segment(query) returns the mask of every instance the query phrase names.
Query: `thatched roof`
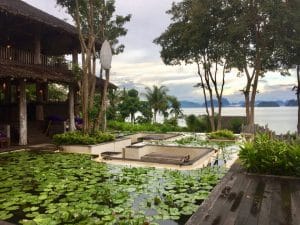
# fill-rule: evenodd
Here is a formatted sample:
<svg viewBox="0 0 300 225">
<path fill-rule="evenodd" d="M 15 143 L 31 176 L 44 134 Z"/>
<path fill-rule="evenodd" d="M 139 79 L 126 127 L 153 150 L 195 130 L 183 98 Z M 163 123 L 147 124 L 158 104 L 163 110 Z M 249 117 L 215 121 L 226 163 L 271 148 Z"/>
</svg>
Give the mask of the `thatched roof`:
<svg viewBox="0 0 300 225">
<path fill-rule="evenodd" d="M 0 0 L 0 46 L 10 45 L 16 48 L 28 51 L 32 50 L 35 37 L 40 37 L 41 43 L 41 53 L 45 55 L 59 55 L 70 54 L 75 50 L 80 53 L 80 44 L 77 29 L 70 24 L 36 8 L 20 0 Z"/>
<path fill-rule="evenodd" d="M 16 16 L 21 16 L 31 20 L 37 22 L 50 26 L 57 29 L 63 30 L 71 34 L 76 34 L 77 36 L 77 31 L 75 27 L 66 22 L 55 17 L 45 12 L 26 3 L 20 0 L 0 0 L 0 11 L 4 11 L 10 14 L 12 14 Z"/>
</svg>

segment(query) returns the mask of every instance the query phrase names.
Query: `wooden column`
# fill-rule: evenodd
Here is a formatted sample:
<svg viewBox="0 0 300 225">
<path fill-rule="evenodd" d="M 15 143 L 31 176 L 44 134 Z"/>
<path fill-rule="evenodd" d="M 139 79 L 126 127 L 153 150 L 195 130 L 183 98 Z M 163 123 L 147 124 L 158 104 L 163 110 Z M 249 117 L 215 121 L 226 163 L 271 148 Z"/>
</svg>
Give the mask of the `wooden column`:
<svg viewBox="0 0 300 225">
<path fill-rule="evenodd" d="M 39 121 L 43 121 L 44 119 L 44 109 L 43 105 L 44 101 L 44 94 L 43 85 L 41 83 L 37 82 L 36 83 L 36 120 Z"/>
<path fill-rule="evenodd" d="M 38 35 L 36 35 L 34 39 L 34 64 L 41 64 L 41 47 L 40 36 Z"/>
<path fill-rule="evenodd" d="M 10 104 L 11 102 L 11 81 L 7 79 L 7 81 L 6 79 L 4 84 L 3 82 L 4 96 L 4 101 L 6 104 Z"/>
<path fill-rule="evenodd" d="M 48 89 L 48 82 L 44 82 L 43 84 L 42 82 L 43 97 L 43 102 L 46 103 L 47 103 L 49 98 Z"/>
<path fill-rule="evenodd" d="M 19 145 L 27 145 L 27 111 L 26 92 L 26 83 L 24 80 L 20 80 L 19 83 L 20 92 L 19 105 Z"/>
<path fill-rule="evenodd" d="M 78 96 L 79 90 L 77 88 L 73 87 L 74 95 L 74 115 L 77 116 L 79 115 L 79 94 Z M 73 50 L 72 55 L 72 62 L 73 66 L 77 64 L 78 66 L 78 54 L 77 50 Z"/>
<path fill-rule="evenodd" d="M 74 106 L 74 87 L 71 83 L 69 86 L 69 123 L 70 121 L 69 126 L 69 131 L 74 131 L 76 129 L 75 124 Z"/>
</svg>

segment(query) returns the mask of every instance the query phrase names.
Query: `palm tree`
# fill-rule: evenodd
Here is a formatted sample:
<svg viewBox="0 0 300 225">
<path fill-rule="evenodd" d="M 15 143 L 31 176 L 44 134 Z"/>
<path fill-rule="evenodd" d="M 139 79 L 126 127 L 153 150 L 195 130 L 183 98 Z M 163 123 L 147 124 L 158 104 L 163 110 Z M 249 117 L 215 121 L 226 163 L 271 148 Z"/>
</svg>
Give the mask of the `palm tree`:
<svg viewBox="0 0 300 225">
<path fill-rule="evenodd" d="M 166 111 L 168 107 L 168 98 L 167 94 L 168 90 L 165 86 L 161 86 L 159 87 L 155 85 L 154 84 L 153 89 L 152 89 L 148 87 L 145 88 L 146 91 L 145 96 L 146 97 L 148 101 L 150 106 L 154 113 L 153 116 L 153 122 L 156 123 L 157 113 L 161 112 L 162 113 L 166 112 Z"/>
<path fill-rule="evenodd" d="M 170 106 L 170 113 L 174 115 L 174 117 L 176 120 L 181 117 L 183 116 L 183 112 L 181 108 L 181 104 L 176 97 L 172 96 L 169 96 L 168 98 Z"/>
</svg>

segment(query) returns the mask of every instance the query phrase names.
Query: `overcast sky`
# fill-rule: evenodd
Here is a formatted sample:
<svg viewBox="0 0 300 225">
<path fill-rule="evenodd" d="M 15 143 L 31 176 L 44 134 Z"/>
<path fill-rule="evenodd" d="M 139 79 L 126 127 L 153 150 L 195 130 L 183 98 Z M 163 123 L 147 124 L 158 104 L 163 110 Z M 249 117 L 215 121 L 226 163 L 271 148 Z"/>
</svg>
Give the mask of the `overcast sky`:
<svg viewBox="0 0 300 225">
<path fill-rule="evenodd" d="M 153 44 L 153 40 L 161 34 L 166 29 L 170 22 L 169 16 L 165 12 L 172 7 L 171 5 L 174 0 L 116 0 L 116 8 L 117 14 L 123 15 L 132 14 L 132 19 L 126 26 L 128 33 L 126 37 L 119 39 L 125 46 L 125 52 L 113 58 L 111 77 L 112 82 L 116 83 L 119 87 L 136 88 L 141 92 L 143 91 L 145 86 L 160 85 L 166 85 L 170 91 L 169 94 L 174 95 L 181 100 L 187 100 L 201 102 L 203 101 L 202 93 L 199 89 L 192 87 L 200 81 L 196 73 L 196 67 L 192 65 L 186 66 L 167 66 L 163 64 L 159 53 L 160 49 L 158 45 Z M 295 73 L 289 77 L 283 77 L 276 73 L 268 73 L 261 81 L 259 85 L 259 93 L 257 96 L 259 100 L 280 100 L 295 99 L 295 94 L 291 91 L 296 81 Z M 224 95 L 231 101 L 239 101 L 243 100 L 240 90 L 244 85 L 244 78 L 237 78 L 236 73 L 227 74 Z M 56 6 L 56 0 L 23 0 L 26 2 L 61 19 L 67 19 L 72 22 L 69 16 L 60 7 Z"/>
</svg>

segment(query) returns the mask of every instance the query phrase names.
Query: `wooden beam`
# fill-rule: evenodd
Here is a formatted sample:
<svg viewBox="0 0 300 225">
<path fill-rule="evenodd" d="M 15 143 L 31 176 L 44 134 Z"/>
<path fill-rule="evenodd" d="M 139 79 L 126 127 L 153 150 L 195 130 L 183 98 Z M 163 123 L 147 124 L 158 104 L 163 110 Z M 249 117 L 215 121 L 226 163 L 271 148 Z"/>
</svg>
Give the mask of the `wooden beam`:
<svg viewBox="0 0 300 225">
<path fill-rule="evenodd" d="M 70 121 L 69 126 L 69 131 L 74 131 L 76 129 L 75 124 L 74 106 L 74 87 L 71 83 L 69 86 L 69 123 Z"/>
<path fill-rule="evenodd" d="M 26 92 L 26 83 L 22 78 L 19 83 L 20 87 L 20 91 L 19 108 L 19 145 L 27 145 L 27 111 Z"/>
</svg>

